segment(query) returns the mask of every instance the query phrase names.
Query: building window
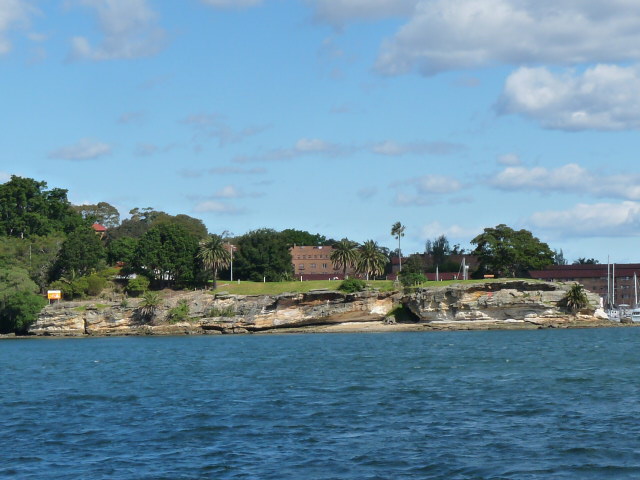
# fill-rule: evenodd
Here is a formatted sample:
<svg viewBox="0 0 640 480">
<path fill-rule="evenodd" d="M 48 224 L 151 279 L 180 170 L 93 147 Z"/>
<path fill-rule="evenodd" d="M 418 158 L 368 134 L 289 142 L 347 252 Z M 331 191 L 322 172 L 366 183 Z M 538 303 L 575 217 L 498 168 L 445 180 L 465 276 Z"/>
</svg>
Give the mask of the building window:
<svg viewBox="0 0 640 480">
<path fill-rule="evenodd" d="M 304 270 L 305 268 L 306 267 L 302 264 L 300 264 L 298 268 L 300 270 Z"/>
<path fill-rule="evenodd" d="M 328 268 L 328 264 L 324 263 L 323 262 L 322 267 L 323 269 L 327 269 Z"/>
<path fill-rule="evenodd" d="M 310 268 L 316 268 L 316 264 L 314 263 L 313 262 L 310 266 Z"/>
</svg>

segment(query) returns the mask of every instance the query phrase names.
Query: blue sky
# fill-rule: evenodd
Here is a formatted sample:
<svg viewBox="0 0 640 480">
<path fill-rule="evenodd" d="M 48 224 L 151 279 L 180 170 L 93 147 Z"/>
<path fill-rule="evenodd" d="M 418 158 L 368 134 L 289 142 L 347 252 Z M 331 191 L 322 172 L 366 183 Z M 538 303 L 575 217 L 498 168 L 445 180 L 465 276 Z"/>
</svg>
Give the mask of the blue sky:
<svg viewBox="0 0 640 480">
<path fill-rule="evenodd" d="M 72 203 L 110 202 L 126 217 L 131 208 L 149 206 L 172 214 L 185 213 L 202 219 L 210 231 L 240 234 L 260 227 L 304 229 L 338 239 L 374 240 L 393 249 L 390 227 L 397 220 L 406 225 L 403 252 L 423 251 L 425 241 L 442 234 L 464 247 L 485 228 L 504 223 L 514 228 L 526 228 L 570 259 L 593 256 L 601 261 L 639 262 L 640 174 L 637 164 L 640 118 L 640 2 L 623 0 L 182 0 L 0 0 L 0 182 L 14 174 L 46 181 L 50 187 L 68 188 Z"/>
</svg>

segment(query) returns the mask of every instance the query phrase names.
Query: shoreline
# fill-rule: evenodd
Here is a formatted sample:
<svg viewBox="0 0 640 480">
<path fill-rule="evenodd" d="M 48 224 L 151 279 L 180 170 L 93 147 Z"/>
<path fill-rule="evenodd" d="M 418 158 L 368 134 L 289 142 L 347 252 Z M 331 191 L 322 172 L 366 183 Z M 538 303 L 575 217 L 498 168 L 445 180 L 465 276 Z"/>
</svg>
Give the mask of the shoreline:
<svg viewBox="0 0 640 480">
<path fill-rule="evenodd" d="M 115 332 L 108 334 L 92 334 L 74 335 L 70 334 L 34 335 L 26 335 L 4 334 L 0 335 L 0 340 L 46 338 L 96 338 L 144 336 L 199 336 L 305 334 L 342 333 L 372 333 L 417 332 L 470 331 L 500 331 L 558 329 L 613 328 L 629 328 L 640 327 L 640 324 L 615 322 L 606 320 L 581 320 L 577 319 L 563 322 L 499 321 L 489 320 L 411 323 L 399 323 L 389 324 L 382 321 L 353 321 L 349 322 L 320 324 L 295 327 L 288 327 L 251 331 L 224 332 L 216 330 L 205 330 L 190 324 L 157 325 L 157 331 L 148 328 L 143 331 Z"/>
</svg>

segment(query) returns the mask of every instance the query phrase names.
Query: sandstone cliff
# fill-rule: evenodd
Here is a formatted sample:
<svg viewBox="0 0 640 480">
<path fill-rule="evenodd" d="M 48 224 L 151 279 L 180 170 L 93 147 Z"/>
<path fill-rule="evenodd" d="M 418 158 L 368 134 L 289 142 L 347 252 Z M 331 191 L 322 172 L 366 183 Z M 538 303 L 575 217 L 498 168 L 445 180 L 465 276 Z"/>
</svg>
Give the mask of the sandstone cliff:
<svg viewBox="0 0 640 480">
<path fill-rule="evenodd" d="M 307 293 L 293 293 L 274 296 L 242 296 L 201 292 L 164 292 L 163 304 L 152 318 L 140 317 L 138 308 L 139 300 L 130 298 L 127 302 L 64 302 L 47 306 L 30 330 L 30 334 L 61 336 L 153 334 L 242 333 L 327 325 L 348 324 L 356 331 L 363 322 L 395 323 L 389 315 L 396 307 L 403 307 L 402 325 L 411 324 L 418 327 L 435 328 L 445 325 L 449 328 L 480 328 L 489 324 L 512 328 L 518 324 L 530 326 L 568 326 L 577 322 L 587 325 L 605 321 L 606 316 L 599 309 L 599 297 L 594 294 L 587 294 L 591 305 L 576 315 L 569 315 L 563 305 L 563 299 L 570 285 L 519 280 L 515 281 L 469 283 L 419 289 L 409 294 L 370 291 L 347 295 L 336 291 L 314 291 Z M 172 322 L 169 316 L 170 309 L 177 305 L 180 300 L 189 304 L 189 317 L 186 321 Z"/>
</svg>

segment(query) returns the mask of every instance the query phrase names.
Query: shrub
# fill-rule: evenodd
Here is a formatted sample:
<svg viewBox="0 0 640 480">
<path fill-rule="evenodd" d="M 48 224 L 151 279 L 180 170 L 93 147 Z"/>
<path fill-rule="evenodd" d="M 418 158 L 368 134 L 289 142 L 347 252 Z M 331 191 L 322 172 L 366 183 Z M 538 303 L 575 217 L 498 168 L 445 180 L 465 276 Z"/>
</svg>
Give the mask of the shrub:
<svg viewBox="0 0 640 480">
<path fill-rule="evenodd" d="M 161 304 L 162 300 L 161 296 L 156 292 L 148 291 L 143 294 L 142 299 L 139 305 L 137 310 L 137 314 L 144 320 L 152 320 L 156 313 L 158 308 Z"/>
<path fill-rule="evenodd" d="M 149 279 L 144 276 L 139 275 L 135 278 L 129 279 L 127 285 L 126 290 L 129 295 L 136 297 L 143 294 L 148 290 L 150 283 Z"/>
<path fill-rule="evenodd" d="M 419 273 L 402 273 L 399 277 L 402 286 L 406 288 L 416 286 L 423 283 L 427 281 L 427 278 L 423 274 Z"/>
<path fill-rule="evenodd" d="M 588 306 L 589 302 L 584 288 L 581 284 L 575 283 L 567 292 L 564 298 L 568 309 L 572 312 L 576 312 Z"/>
<path fill-rule="evenodd" d="M 0 310 L 0 333 L 26 333 L 29 327 L 37 318 L 38 314 L 46 304 L 47 302 L 42 296 L 26 291 L 18 291 L 5 298 L 4 305 Z"/>
<path fill-rule="evenodd" d="M 105 277 L 95 274 L 87 277 L 87 291 L 88 295 L 92 296 L 96 296 L 100 294 L 104 288 L 107 281 Z"/>
<path fill-rule="evenodd" d="M 348 293 L 363 291 L 367 286 L 366 282 L 363 280 L 355 278 L 350 278 L 345 280 L 338 286 L 338 290 Z"/>
<path fill-rule="evenodd" d="M 188 302 L 183 299 L 179 300 L 177 305 L 169 310 L 168 315 L 168 320 L 172 323 L 188 321 L 189 317 L 190 308 Z"/>
<path fill-rule="evenodd" d="M 223 308 L 213 307 L 209 309 L 206 316 L 209 317 L 234 317 L 237 313 L 232 306 L 228 306 Z"/>
</svg>

